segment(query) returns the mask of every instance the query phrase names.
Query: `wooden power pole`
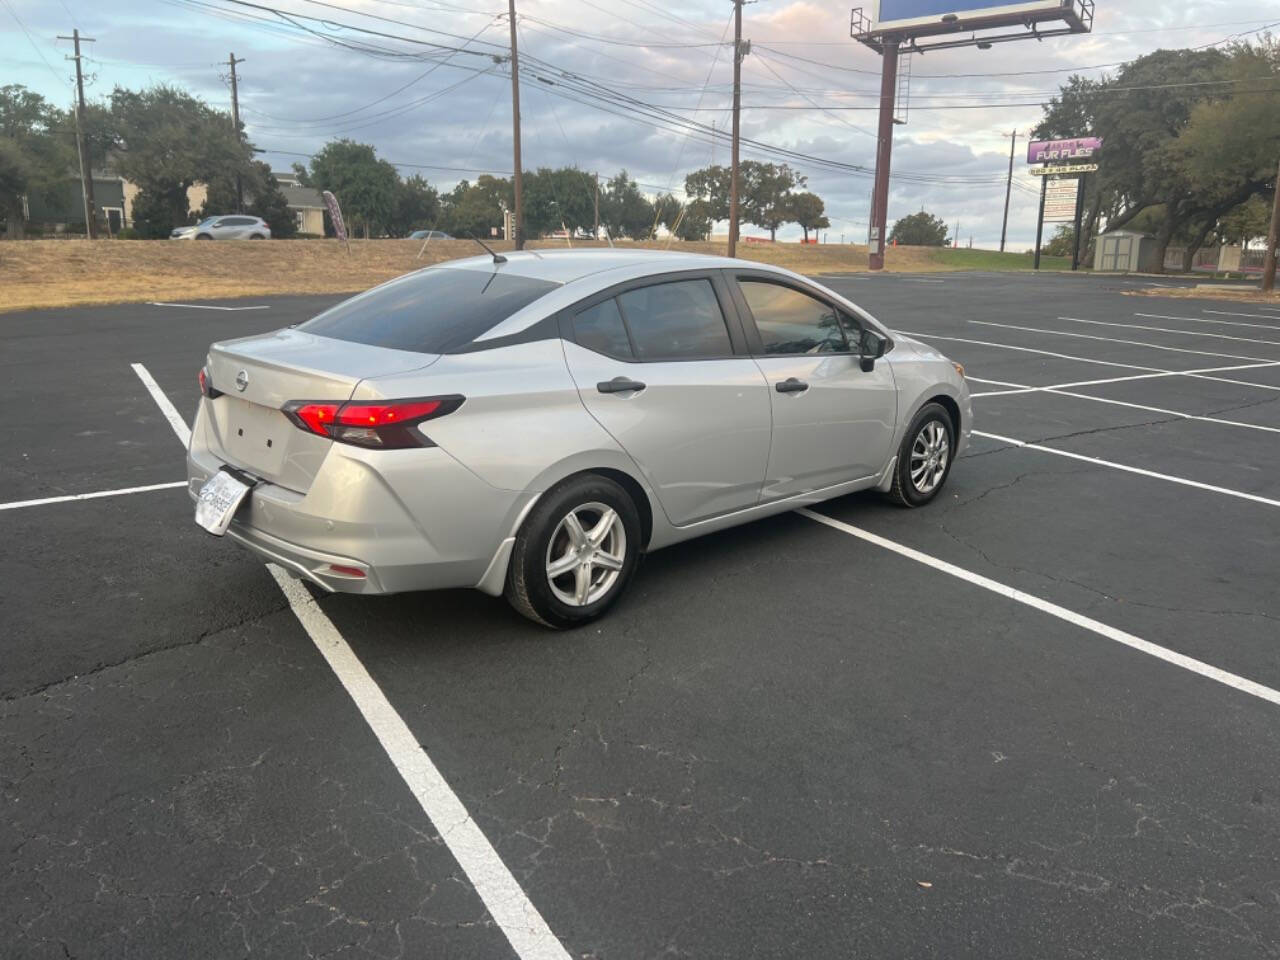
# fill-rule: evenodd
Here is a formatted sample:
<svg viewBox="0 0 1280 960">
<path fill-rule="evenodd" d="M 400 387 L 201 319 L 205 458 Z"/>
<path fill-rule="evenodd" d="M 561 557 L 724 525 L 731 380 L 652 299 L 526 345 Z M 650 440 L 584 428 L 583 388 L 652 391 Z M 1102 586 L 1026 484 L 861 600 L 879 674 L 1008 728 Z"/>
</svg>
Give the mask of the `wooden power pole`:
<svg viewBox="0 0 1280 960">
<path fill-rule="evenodd" d="M 524 245 L 523 224 L 523 201 L 521 143 L 521 130 L 519 93 L 517 27 L 515 0 L 509 0 L 510 42 L 512 88 L 514 197 L 513 225 L 512 230 L 515 250 L 522 250 Z"/>
<path fill-rule="evenodd" d="M 239 143 L 241 136 L 241 131 L 238 104 L 238 82 L 236 70 L 236 64 L 244 62 L 244 58 L 236 58 L 233 51 L 229 56 L 230 83 L 232 103 L 232 112 L 233 126 L 236 138 Z M 236 179 L 236 191 L 237 213 L 244 213 L 242 177 L 237 172 Z"/>
<path fill-rule="evenodd" d="M 83 202 L 86 225 L 86 236 L 91 240 L 96 238 L 96 205 L 94 196 L 91 163 L 86 136 L 83 129 L 85 105 L 83 77 L 80 46 L 81 42 L 95 42 L 93 38 L 81 37 L 76 28 L 71 37 L 57 36 L 61 40 L 74 40 L 74 56 L 66 58 L 75 61 L 77 89 L 77 98 L 75 118 L 77 144 L 81 177 Z"/>
<path fill-rule="evenodd" d="M 1280 166 L 1278 166 L 1275 194 L 1266 250 L 1263 264 L 1262 281 L 1261 288 L 1263 292 L 1271 292 L 1274 288 L 1275 278 L 1277 267 L 1277 245 L 1280 238 Z"/>
<path fill-rule="evenodd" d="M 870 218 L 869 253 L 869 269 L 875 271 L 884 269 L 891 156 L 892 150 L 894 106 L 896 93 L 900 38 L 896 35 L 888 35 L 882 39 L 882 68 L 876 163 Z"/>
<path fill-rule="evenodd" d="M 729 216 L 729 230 L 727 254 L 730 258 L 736 256 L 736 249 L 739 227 L 739 186 L 740 174 L 739 149 L 741 94 L 741 69 L 742 61 L 749 49 L 749 43 L 745 49 L 742 40 L 742 9 L 744 0 L 734 0 L 735 12 L 735 26 L 732 117 L 730 203 Z"/>
<path fill-rule="evenodd" d="M 1000 252 L 1004 252 L 1006 243 L 1008 214 L 1009 210 L 1011 192 L 1012 174 L 1017 133 L 1015 129 L 1011 134 L 1011 142 L 1004 208 L 1002 231 L 1000 246 Z"/>
</svg>

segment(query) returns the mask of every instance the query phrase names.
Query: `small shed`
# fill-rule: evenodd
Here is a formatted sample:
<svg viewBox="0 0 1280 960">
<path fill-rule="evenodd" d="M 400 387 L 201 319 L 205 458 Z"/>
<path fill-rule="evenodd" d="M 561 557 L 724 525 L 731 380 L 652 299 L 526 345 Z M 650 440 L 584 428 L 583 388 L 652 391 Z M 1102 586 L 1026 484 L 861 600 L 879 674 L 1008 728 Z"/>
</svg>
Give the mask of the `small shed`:
<svg viewBox="0 0 1280 960">
<path fill-rule="evenodd" d="M 1160 273 L 1157 241 L 1152 235 L 1136 231 L 1116 230 L 1101 234 L 1096 244 L 1094 266 L 1094 271 L 1115 272 Z"/>
</svg>

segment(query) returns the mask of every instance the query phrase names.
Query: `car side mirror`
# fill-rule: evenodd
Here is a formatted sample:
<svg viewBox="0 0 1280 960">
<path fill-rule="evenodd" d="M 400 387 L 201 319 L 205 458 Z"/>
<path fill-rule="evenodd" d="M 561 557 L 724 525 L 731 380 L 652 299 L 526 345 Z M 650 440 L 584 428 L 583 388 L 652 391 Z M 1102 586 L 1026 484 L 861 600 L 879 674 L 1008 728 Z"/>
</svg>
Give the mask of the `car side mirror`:
<svg viewBox="0 0 1280 960">
<path fill-rule="evenodd" d="M 870 372 L 874 370 L 875 361 L 884 356 L 887 345 L 886 339 L 868 330 L 863 333 L 862 351 L 860 355 L 860 367 L 865 372 Z"/>
</svg>

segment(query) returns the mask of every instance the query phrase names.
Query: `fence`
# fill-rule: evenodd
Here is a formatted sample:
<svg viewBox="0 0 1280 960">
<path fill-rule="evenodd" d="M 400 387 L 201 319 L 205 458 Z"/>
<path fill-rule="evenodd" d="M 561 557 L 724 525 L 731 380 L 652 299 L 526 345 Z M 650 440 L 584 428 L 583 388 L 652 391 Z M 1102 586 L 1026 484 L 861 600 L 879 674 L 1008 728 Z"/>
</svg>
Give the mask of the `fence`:
<svg viewBox="0 0 1280 960">
<path fill-rule="evenodd" d="M 1261 273 L 1265 251 L 1261 248 L 1242 250 L 1236 246 L 1201 247 L 1194 255 L 1191 270 L 1198 273 L 1232 272 Z M 1171 247 L 1166 250 L 1164 265 L 1165 272 L 1182 272 L 1185 247 Z"/>
</svg>

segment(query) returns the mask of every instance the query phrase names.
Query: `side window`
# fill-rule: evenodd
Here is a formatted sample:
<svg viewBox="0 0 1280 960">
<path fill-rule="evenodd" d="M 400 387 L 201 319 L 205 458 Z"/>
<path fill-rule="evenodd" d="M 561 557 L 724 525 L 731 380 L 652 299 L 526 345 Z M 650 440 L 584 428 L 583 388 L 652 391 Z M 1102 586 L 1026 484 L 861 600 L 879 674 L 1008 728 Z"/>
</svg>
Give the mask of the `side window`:
<svg viewBox="0 0 1280 960">
<path fill-rule="evenodd" d="M 633 358 L 633 351 L 615 299 L 609 299 L 575 315 L 573 319 L 573 328 L 577 343 L 587 349 L 611 356 L 627 359 Z"/>
<path fill-rule="evenodd" d="M 870 325 L 865 323 L 857 315 L 841 310 L 840 315 L 840 321 L 849 341 L 853 345 L 854 353 L 875 355 L 877 351 L 877 344 L 884 338 L 875 331 Z"/>
<path fill-rule="evenodd" d="M 765 354 L 776 355 L 814 354 L 847 352 L 849 347 L 836 309 L 802 292 L 780 284 L 740 278 L 739 285 L 759 331 Z"/>
<path fill-rule="evenodd" d="M 651 285 L 626 292 L 617 299 L 634 343 L 637 359 L 649 361 L 726 357 L 733 353 L 724 317 L 711 282 L 704 278 Z"/>
</svg>

